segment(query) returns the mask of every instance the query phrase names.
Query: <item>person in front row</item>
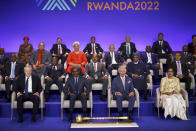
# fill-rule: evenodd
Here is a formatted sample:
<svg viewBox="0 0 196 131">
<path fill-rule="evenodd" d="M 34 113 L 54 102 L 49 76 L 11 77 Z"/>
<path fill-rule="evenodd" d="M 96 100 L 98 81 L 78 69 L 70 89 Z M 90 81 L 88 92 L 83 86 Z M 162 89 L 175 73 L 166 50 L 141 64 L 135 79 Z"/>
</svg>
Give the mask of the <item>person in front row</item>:
<svg viewBox="0 0 196 131">
<path fill-rule="evenodd" d="M 93 83 L 102 83 L 103 85 L 102 93 L 101 98 L 102 101 L 105 101 L 107 88 L 108 86 L 108 78 L 109 74 L 106 69 L 103 63 L 99 62 L 98 63 L 98 59 L 99 59 L 97 55 L 95 56 L 93 56 L 92 59 L 93 62 L 92 63 L 88 63 L 86 66 L 85 76 L 87 80 L 88 84 L 92 86 Z"/>
<path fill-rule="evenodd" d="M 164 110 L 164 115 L 166 119 L 169 114 L 172 118 L 176 116 L 181 119 L 183 120 L 187 120 L 186 113 L 186 105 L 184 100 L 181 94 L 180 93 L 180 82 L 178 78 L 174 77 L 174 72 L 173 68 L 169 67 L 167 71 L 167 77 L 162 78 L 161 81 L 160 87 L 161 99 L 161 103 Z"/>
<path fill-rule="evenodd" d="M 87 101 L 90 91 L 91 93 L 91 89 L 90 87 L 86 82 L 85 78 L 82 76 L 80 76 L 81 68 L 79 67 L 73 67 L 71 70 L 72 75 L 70 75 L 70 76 L 67 80 L 66 84 L 63 91 L 64 91 L 66 97 L 68 96 L 70 99 L 70 110 L 69 108 L 70 112 L 69 121 L 72 122 L 73 120 L 73 116 L 72 116 L 75 103 L 76 100 L 81 100 L 83 112 L 84 116 L 86 116 L 87 110 Z"/>
<path fill-rule="evenodd" d="M 82 71 L 82 74 L 84 74 L 85 70 L 85 66 L 87 62 L 87 59 L 85 55 L 82 51 L 79 51 L 79 47 L 80 43 L 78 42 L 74 42 L 73 45 L 74 51 L 73 51 L 70 53 L 69 54 L 67 60 L 67 64 L 66 73 L 67 71 L 70 75 L 71 71 L 71 68 L 76 67 L 80 67 Z"/>
<path fill-rule="evenodd" d="M 17 83 L 16 85 L 17 103 L 17 110 L 19 117 L 18 121 L 19 123 L 23 122 L 23 103 L 26 101 L 31 101 L 33 103 L 33 107 L 32 122 L 36 122 L 36 115 L 38 111 L 39 107 L 40 98 L 40 94 L 42 90 L 40 78 L 38 76 L 34 75 L 32 75 L 32 67 L 30 65 L 26 65 L 24 69 L 25 75 L 20 76 L 16 82 Z"/>
<path fill-rule="evenodd" d="M 46 83 L 44 97 L 45 95 L 45 101 L 48 101 L 49 90 L 52 84 L 56 84 L 58 86 L 60 94 L 62 92 L 63 88 L 63 78 L 65 78 L 66 74 L 65 69 L 64 71 L 64 66 L 62 64 L 58 64 L 58 59 L 57 57 L 53 57 L 51 63 L 51 65 L 48 65 L 46 68 L 45 75 L 44 75 L 46 79 Z"/>
<path fill-rule="evenodd" d="M 127 116 L 128 116 L 130 121 L 134 121 L 133 120 L 131 116 L 132 113 L 133 115 L 133 109 L 135 101 L 135 95 L 133 82 L 131 78 L 126 75 L 126 67 L 125 65 L 121 65 L 118 70 L 119 74 L 119 76 L 115 77 L 112 82 L 112 88 L 111 86 L 112 93 L 117 102 L 117 106 L 119 114 L 119 116 L 123 116 L 123 112 L 122 103 L 123 100 L 128 100 L 129 102 L 128 107 L 128 111 Z"/>
</svg>

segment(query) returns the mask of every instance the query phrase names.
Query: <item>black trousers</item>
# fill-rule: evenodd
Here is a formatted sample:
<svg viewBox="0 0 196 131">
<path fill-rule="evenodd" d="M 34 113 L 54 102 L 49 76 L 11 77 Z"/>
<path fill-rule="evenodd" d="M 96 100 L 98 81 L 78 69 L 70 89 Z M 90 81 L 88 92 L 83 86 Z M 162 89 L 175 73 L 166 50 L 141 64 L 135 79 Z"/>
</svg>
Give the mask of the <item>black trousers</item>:
<svg viewBox="0 0 196 131">
<path fill-rule="evenodd" d="M 181 80 L 180 78 L 180 82 L 185 82 L 185 88 L 188 94 L 190 94 L 190 90 L 191 82 L 191 78 L 188 76 L 184 76 Z"/>
<path fill-rule="evenodd" d="M 76 99 L 77 100 L 81 100 L 82 106 L 83 111 L 86 111 L 87 105 L 87 96 L 86 95 L 82 96 L 80 94 L 76 94 L 72 96 L 72 95 L 69 96 L 70 100 L 70 112 L 73 112 L 74 107 Z"/>
<path fill-rule="evenodd" d="M 28 96 L 22 95 L 17 98 L 17 110 L 19 117 L 22 117 L 23 113 L 23 103 L 26 101 L 31 101 L 33 104 L 33 110 L 32 111 L 33 115 L 36 115 L 38 112 L 39 107 L 40 99 L 38 96 L 34 95 L 31 93 L 32 94 L 28 94 Z"/>
<path fill-rule="evenodd" d="M 50 81 L 46 80 L 45 93 L 45 98 L 48 98 L 49 90 L 52 84 L 56 84 L 58 86 L 59 90 L 60 94 L 61 93 L 63 88 L 63 81 L 61 81 L 57 79 L 53 80 Z"/>
<path fill-rule="evenodd" d="M 111 77 L 112 75 L 112 70 L 115 70 L 113 69 L 117 70 L 118 70 L 118 69 L 120 65 L 121 64 L 112 64 L 107 67 L 107 68 L 110 75 Z"/>
<path fill-rule="evenodd" d="M 67 59 L 67 54 L 66 56 L 60 55 L 62 56 L 57 56 L 58 60 L 61 60 L 61 64 L 64 64 Z"/>
<path fill-rule="evenodd" d="M 10 99 L 11 97 L 11 85 L 13 85 L 12 91 L 13 90 L 15 90 L 16 85 L 16 81 L 14 80 L 8 79 L 10 80 L 6 80 L 5 83 L 6 93 L 7 99 Z"/>
</svg>

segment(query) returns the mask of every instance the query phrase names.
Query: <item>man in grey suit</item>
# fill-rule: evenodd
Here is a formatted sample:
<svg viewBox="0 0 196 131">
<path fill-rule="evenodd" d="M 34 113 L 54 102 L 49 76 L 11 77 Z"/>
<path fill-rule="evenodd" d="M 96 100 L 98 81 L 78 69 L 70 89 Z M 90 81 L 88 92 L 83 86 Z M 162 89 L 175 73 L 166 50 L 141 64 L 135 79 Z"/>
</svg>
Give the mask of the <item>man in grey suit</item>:
<svg viewBox="0 0 196 131">
<path fill-rule="evenodd" d="M 122 107 L 122 102 L 123 100 L 127 100 L 129 101 L 128 110 L 127 116 L 128 116 L 130 121 L 134 121 L 133 120 L 131 116 L 132 111 L 133 113 L 133 109 L 135 101 L 135 95 L 133 82 L 131 78 L 127 76 L 126 75 L 126 66 L 122 65 L 123 66 L 120 66 L 118 70 L 119 72 L 119 76 L 117 76 L 117 77 L 113 79 L 112 84 L 112 88 L 111 86 L 112 93 L 115 99 L 116 99 L 119 115 L 119 116 L 123 116 Z"/>
<path fill-rule="evenodd" d="M 98 56 L 93 56 L 92 59 L 93 62 L 86 65 L 85 76 L 87 79 L 88 84 L 92 86 L 93 83 L 101 83 L 103 84 L 103 88 L 101 98 L 102 101 L 105 101 L 107 87 L 108 85 L 108 78 L 109 74 L 106 69 L 103 63 L 98 62 L 98 58 L 99 60 Z"/>
<path fill-rule="evenodd" d="M 44 74 L 46 65 L 48 65 L 51 61 L 51 57 L 52 59 L 50 52 L 44 49 L 45 47 L 44 43 L 42 41 L 39 45 L 38 50 L 32 52 L 30 59 L 30 64 L 32 64 L 33 68 L 33 74 L 35 74 L 39 76 L 40 77 Z"/>
</svg>

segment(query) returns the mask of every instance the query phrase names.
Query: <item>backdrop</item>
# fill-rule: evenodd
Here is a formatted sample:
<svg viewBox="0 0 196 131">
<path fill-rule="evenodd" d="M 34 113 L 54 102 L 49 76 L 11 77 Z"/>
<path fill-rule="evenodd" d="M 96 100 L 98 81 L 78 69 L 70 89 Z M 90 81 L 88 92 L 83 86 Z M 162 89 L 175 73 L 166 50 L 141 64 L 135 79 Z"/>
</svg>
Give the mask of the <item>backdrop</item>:
<svg viewBox="0 0 196 131">
<path fill-rule="evenodd" d="M 71 49 L 73 41 L 80 41 L 82 50 L 90 40 L 90 36 L 95 36 L 97 42 L 101 44 L 102 48 L 107 52 L 109 44 L 114 43 L 117 49 L 124 40 L 126 35 L 131 35 L 131 41 L 136 42 L 136 48 L 140 51 L 145 50 L 145 45 L 152 45 L 153 42 L 157 40 L 157 34 L 162 31 L 165 35 L 164 39 L 169 42 L 173 50 L 181 50 L 182 46 L 192 41 L 192 35 L 196 33 L 196 21 L 195 16 L 196 10 L 195 6 L 196 4 L 196 0 L 0 0 L 0 46 L 4 47 L 6 52 L 13 52 L 18 51 L 19 46 L 23 43 L 23 36 L 30 36 L 30 44 L 31 42 L 36 50 L 40 41 L 46 43 L 46 49 L 50 49 L 55 42 L 57 37 L 61 37 L 66 45 Z"/>
</svg>

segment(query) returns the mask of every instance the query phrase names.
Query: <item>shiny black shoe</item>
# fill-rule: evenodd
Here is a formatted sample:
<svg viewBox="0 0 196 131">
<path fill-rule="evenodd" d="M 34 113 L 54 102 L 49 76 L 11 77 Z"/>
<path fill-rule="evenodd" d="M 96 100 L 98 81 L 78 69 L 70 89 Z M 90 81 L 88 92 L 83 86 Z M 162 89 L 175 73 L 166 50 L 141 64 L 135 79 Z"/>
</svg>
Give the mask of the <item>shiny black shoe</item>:
<svg viewBox="0 0 196 131">
<path fill-rule="evenodd" d="M 87 113 L 85 109 L 83 112 L 83 116 L 86 117 L 87 115 Z"/>
<path fill-rule="evenodd" d="M 73 119 L 72 112 L 70 112 L 69 121 L 72 122 L 73 122 Z"/>
<path fill-rule="evenodd" d="M 22 123 L 23 121 L 23 117 L 19 117 L 18 122 L 18 123 Z"/>
<path fill-rule="evenodd" d="M 127 115 L 128 117 L 128 122 L 133 122 L 133 120 L 131 116 L 132 114 L 133 116 L 133 111 L 128 111 Z"/>
<path fill-rule="evenodd" d="M 101 101 L 106 101 L 106 96 L 105 95 L 101 95 L 101 99 L 100 97 Z"/>
<path fill-rule="evenodd" d="M 36 118 L 34 114 L 32 117 L 32 122 L 36 122 Z"/>
</svg>

